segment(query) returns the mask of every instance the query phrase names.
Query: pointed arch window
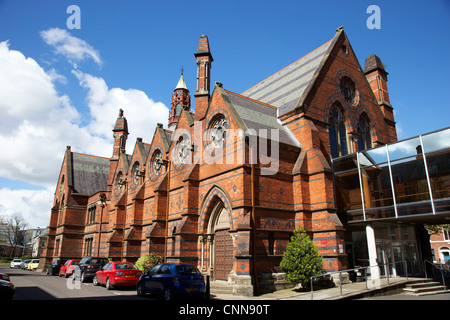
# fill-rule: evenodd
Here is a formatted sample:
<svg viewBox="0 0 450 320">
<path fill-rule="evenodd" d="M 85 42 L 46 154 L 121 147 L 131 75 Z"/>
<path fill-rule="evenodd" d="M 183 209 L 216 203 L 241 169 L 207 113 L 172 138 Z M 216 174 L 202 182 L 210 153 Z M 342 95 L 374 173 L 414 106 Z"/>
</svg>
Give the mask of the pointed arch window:
<svg viewBox="0 0 450 320">
<path fill-rule="evenodd" d="M 360 151 L 372 148 L 372 141 L 370 127 L 369 121 L 367 119 L 364 115 L 361 115 L 361 116 L 358 123 L 358 151 Z"/>
<path fill-rule="evenodd" d="M 330 124 L 329 134 L 331 151 L 331 155 L 334 159 L 334 157 L 339 157 L 348 154 L 347 129 L 346 131 L 345 119 L 340 107 L 337 103 L 332 106 L 331 111 L 329 124 Z"/>
<path fill-rule="evenodd" d="M 65 199 L 64 195 L 63 195 L 60 205 L 58 216 L 58 225 L 61 225 L 63 220 L 63 212 L 65 204 Z"/>
</svg>

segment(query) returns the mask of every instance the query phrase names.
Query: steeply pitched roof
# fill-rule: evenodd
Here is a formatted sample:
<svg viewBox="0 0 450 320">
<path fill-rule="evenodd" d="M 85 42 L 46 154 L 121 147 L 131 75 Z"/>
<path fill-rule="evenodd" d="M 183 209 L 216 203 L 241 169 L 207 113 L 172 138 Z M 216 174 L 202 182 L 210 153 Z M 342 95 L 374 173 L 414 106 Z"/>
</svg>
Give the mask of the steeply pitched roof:
<svg viewBox="0 0 450 320">
<path fill-rule="evenodd" d="M 280 115 L 290 111 L 294 109 L 298 102 L 305 92 L 314 75 L 319 71 L 322 62 L 327 56 L 326 54 L 333 42 L 333 38 L 315 50 L 276 73 L 259 83 L 242 93 L 244 96 L 278 107 Z"/>
<path fill-rule="evenodd" d="M 198 56 L 203 56 L 208 55 L 211 57 L 211 61 L 214 61 L 211 54 L 210 49 L 208 37 L 206 35 L 202 35 L 200 38 L 198 46 L 197 51 L 194 55 L 197 57 Z"/>
<path fill-rule="evenodd" d="M 109 168 L 110 160 L 106 158 L 71 152 L 71 170 L 68 174 L 72 176 L 72 180 L 73 194 L 90 196 L 100 191 L 106 191 L 107 187 Z"/>
<path fill-rule="evenodd" d="M 187 91 L 187 86 L 185 82 L 183 74 L 181 74 L 181 76 L 177 85 L 175 89 L 186 89 Z"/>
<path fill-rule="evenodd" d="M 374 70 L 380 70 L 386 74 L 387 75 L 388 74 L 385 69 L 379 57 L 374 54 L 372 54 L 365 59 L 364 72 L 365 73 L 367 74 Z"/>
<path fill-rule="evenodd" d="M 263 103 L 224 89 L 218 88 L 231 104 L 228 105 L 235 117 L 239 117 L 236 121 L 241 124 L 243 130 L 247 133 L 252 133 L 247 130 L 251 129 L 255 130 L 258 135 L 260 133 L 260 129 L 264 129 L 268 130 L 267 137 L 271 137 L 270 129 L 277 129 L 279 134 L 279 142 L 293 146 L 300 147 L 300 144 L 292 134 L 278 122 L 277 111 L 276 107 Z"/>
</svg>

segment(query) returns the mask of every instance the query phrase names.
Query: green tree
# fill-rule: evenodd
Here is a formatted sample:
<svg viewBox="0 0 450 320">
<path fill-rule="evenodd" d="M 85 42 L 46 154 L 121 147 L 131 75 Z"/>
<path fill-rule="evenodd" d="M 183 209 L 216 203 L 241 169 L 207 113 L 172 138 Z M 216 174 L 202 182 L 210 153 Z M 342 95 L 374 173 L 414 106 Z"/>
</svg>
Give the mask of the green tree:
<svg viewBox="0 0 450 320">
<path fill-rule="evenodd" d="M 149 254 L 151 255 L 144 255 L 139 258 L 136 262 L 135 264 L 138 268 L 140 270 L 144 272 L 145 273 L 146 272 L 154 266 L 158 264 L 163 262 L 163 257 L 156 255 L 153 253 Z"/>
<path fill-rule="evenodd" d="M 280 266 L 285 273 L 286 271 L 286 279 L 291 282 L 302 285 L 302 288 L 306 288 L 308 285 L 312 276 L 318 275 L 324 272 L 323 265 L 323 260 L 319 253 L 317 248 L 307 234 L 305 230 L 299 227 L 294 230 L 294 234 L 291 238 L 291 241 L 288 245 L 282 259 Z"/>
</svg>

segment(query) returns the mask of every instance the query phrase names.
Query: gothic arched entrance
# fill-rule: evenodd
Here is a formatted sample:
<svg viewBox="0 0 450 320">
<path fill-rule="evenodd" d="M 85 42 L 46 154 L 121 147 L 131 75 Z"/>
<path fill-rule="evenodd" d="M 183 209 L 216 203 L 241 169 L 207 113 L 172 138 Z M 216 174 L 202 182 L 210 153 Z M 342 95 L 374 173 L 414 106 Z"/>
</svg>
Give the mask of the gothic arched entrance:
<svg viewBox="0 0 450 320">
<path fill-rule="evenodd" d="M 214 185 L 207 193 L 202 203 L 200 213 L 199 238 L 199 242 L 201 246 L 201 256 L 200 266 L 202 271 L 210 275 L 212 280 L 228 280 L 231 272 L 234 266 L 234 239 L 230 231 L 234 229 L 233 225 L 231 201 L 227 193 L 221 187 Z"/>
<path fill-rule="evenodd" d="M 210 230 L 213 235 L 214 233 L 214 280 L 228 280 L 228 276 L 233 267 L 233 239 L 229 232 L 230 227 L 228 210 L 227 210 L 220 201 L 213 210 L 210 222 Z"/>
</svg>

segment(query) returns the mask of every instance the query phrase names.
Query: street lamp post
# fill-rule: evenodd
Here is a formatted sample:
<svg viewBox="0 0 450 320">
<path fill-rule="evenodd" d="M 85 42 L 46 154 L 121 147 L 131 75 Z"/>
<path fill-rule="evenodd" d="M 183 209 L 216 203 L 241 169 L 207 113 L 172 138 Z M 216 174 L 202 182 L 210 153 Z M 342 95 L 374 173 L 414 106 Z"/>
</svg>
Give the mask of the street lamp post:
<svg viewBox="0 0 450 320">
<path fill-rule="evenodd" d="M 103 214 L 103 209 L 106 205 L 106 195 L 105 193 L 101 193 L 100 196 L 100 204 L 101 210 L 99 226 L 98 233 L 98 237 L 97 252 L 97 256 L 99 256 L 100 245 L 101 239 L 102 218 Z"/>
</svg>

